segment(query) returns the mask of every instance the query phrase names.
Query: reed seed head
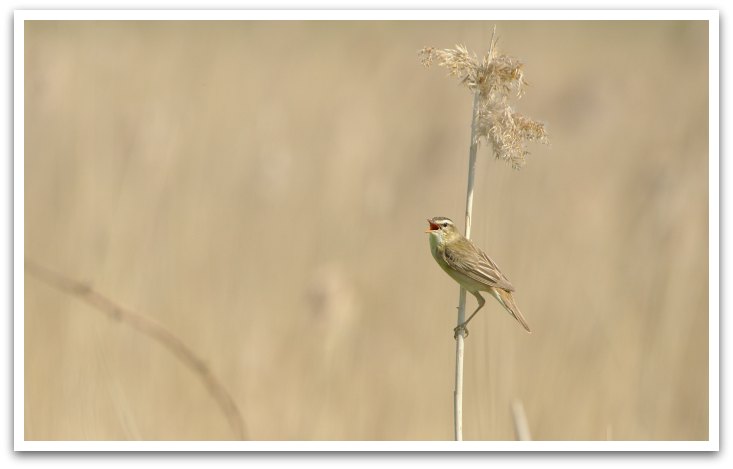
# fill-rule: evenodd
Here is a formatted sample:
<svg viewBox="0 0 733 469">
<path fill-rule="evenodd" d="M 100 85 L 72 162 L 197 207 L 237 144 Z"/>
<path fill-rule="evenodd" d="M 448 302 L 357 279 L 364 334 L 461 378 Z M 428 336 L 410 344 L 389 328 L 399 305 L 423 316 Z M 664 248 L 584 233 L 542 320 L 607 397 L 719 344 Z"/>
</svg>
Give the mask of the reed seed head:
<svg viewBox="0 0 733 469">
<path fill-rule="evenodd" d="M 474 122 L 476 144 L 482 140 L 491 144 L 496 158 L 506 161 L 515 169 L 519 169 L 525 164 L 527 155 L 526 142 L 533 141 L 548 144 L 548 136 L 544 124 L 515 112 L 509 105 L 509 97 L 521 98 L 527 84 L 524 79 L 523 65 L 518 59 L 504 55 L 498 55 L 496 46 L 497 40 L 492 39 L 489 52 L 480 59 L 463 45 L 456 45 L 454 49 L 439 49 L 427 47 L 418 52 L 421 63 L 426 67 L 430 67 L 434 62 L 448 70 L 449 76 L 459 78 L 461 83 L 474 92 L 478 93 L 479 101 Z"/>
</svg>

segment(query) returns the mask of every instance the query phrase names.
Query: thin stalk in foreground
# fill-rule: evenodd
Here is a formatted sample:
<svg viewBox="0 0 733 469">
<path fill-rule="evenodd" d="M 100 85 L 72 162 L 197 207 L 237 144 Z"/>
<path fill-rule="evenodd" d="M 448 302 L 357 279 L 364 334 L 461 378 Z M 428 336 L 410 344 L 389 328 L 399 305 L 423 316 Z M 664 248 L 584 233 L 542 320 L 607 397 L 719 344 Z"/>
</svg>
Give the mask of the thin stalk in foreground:
<svg viewBox="0 0 733 469">
<path fill-rule="evenodd" d="M 471 220 L 473 203 L 475 171 L 478 142 L 476 138 L 478 111 L 480 95 L 478 89 L 474 94 L 473 112 L 468 174 L 466 205 L 465 234 L 466 239 L 470 239 L 471 229 Z M 464 351 L 465 329 L 460 329 L 456 337 L 456 365 L 454 399 L 454 436 L 456 441 L 462 441 L 462 408 L 463 386 L 463 373 Z M 459 301 L 457 321 L 457 325 L 463 324 L 465 320 L 466 290 L 461 287 L 459 294 Z"/>
<path fill-rule="evenodd" d="M 456 45 L 455 49 L 440 49 L 425 47 L 418 52 L 422 64 L 429 68 L 434 61 L 448 70 L 450 76 L 459 78 L 461 83 L 473 92 L 474 96 L 467 189 L 465 237 L 470 240 L 474 186 L 474 179 L 478 142 L 482 139 L 490 146 L 495 157 L 508 163 L 517 170 L 523 166 L 529 153 L 525 147 L 525 142 L 536 141 L 547 144 L 547 133 L 544 125 L 517 112 L 509 105 L 510 94 L 519 99 L 522 94 L 525 83 L 522 63 L 517 58 L 496 54 L 496 27 L 493 28 L 489 52 L 481 59 L 461 45 Z M 454 433 L 456 441 L 462 441 L 462 414 L 463 372 L 465 329 L 456 328 L 456 367 L 454 397 Z M 462 325 L 465 319 L 466 291 L 461 287 L 458 310 L 458 326 Z"/>
</svg>

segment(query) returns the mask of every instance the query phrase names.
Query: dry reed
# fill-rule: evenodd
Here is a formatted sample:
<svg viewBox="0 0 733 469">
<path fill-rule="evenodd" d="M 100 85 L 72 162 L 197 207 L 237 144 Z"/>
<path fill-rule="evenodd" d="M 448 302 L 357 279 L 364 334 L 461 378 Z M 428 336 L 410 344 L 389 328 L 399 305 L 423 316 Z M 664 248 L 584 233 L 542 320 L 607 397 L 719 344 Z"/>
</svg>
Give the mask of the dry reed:
<svg viewBox="0 0 733 469">
<path fill-rule="evenodd" d="M 475 53 L 471 53 L 462 45 L 456 45 L 455 49 L 436 49 L 428 46 L 419 51 L 420 60 L 427 68 L 437 60 L 438 65 L 447 68 L 450 76 L 460 78 L 460 82 L 474 92 L 474 100 L 472 116 L 465 221 L 465 237 L 470 239 L 477 149 L 481 139 L 490 144 L 495 157 L 510 163 L 514 169 L 520 169 L 526 162 L 526 142 L 537 141 L 547 144 L 548 138 L 544 124 L 515 112 L 509 104 L 510 96 L 522 97 L 525 84 L 522 63 L 515 58 L 497 54 L 496 28 L 494 27 L 488 53 L 479 60 Z M 462 427 L 463 376 L 465 328 L 458 327 L 456 335 L 456 358 L 454 400 L 454 437 L 457 442 L 463 440 Z M 465 321 L 466 290 L 460 287 L 457 323 L 460 327 Z"/>
<path fill-rule="evenodd" d="M 479 143 L 482 139 L 491 146 L 495 157 L 511 164 L 514 169 L 519 169 L 526 164 L 526 157 L 529 153 L 526 149 L 526 142 L 537 141 L 543 143 L 548 143 L 548 136 L 544 124 L 516 112 L 509 104 L 509 98 L 513 96 L 520 98 L 524 93 L 524 88 L 527 84 L 524 79 L 523 64 L 518 59 L 503 55 L 497 55 L 496 44 L 498 40 L 492 37 L 490 51 L 479 60 L 475 54 L 470 54 L 464 45 L 456 45 L 454 49 L 436 49 L 431 47 L 423 48 L 419 53 L 422 64 L 429 68 L 437 59 L 437 64 L 448 69 L 450 76 L 460 78 L 461 83 L 478 95 L 478 105 L 474 110 L 475 133 L 472 143 Z"/>
<path fill-rule="evenodd" d="M 25 265 L 26 272 L 41 281 L 62 291 L 79 298 L 85 301 L 97 310 L 105 314 L 111 319 L 124 323 L 168 349 L 178 360 L 195 373 L 215 400 L 228 422 L 236 440 L 242 440 L 247 439 L 244 421 L 235 401 L 220 381 L 212 372 L 205 362 L 181 339 L 161 324 L 148 317 L 132 311 L 127 310 L 93 289 L 87 284 L 74 280 L 34 262 L 26 260 Z"/>
</svg>

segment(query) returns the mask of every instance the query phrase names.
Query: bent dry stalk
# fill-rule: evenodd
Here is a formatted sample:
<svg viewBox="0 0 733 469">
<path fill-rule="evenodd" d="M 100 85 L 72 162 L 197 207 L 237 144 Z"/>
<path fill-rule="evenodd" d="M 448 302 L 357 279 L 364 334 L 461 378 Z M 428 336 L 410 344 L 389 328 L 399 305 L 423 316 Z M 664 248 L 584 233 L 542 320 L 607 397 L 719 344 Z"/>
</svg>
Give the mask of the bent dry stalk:
<svg viewBox="0 0 733 469">
<path fill-rule="evenodd" d="M 509 96 L 521 97 L 525 87 L 523 64 L 516 58 L 497 54 L 496 28 L 494 27 L 488 53 L 480 59 L 463 45 L 456 45 L 455 49 L 438 49 L 427 47 L 419 51 L 420 60 L 426 68 L 435 62 L 448 70 L 450 76 L 459 78 L 461 83 L 474 92 L 474 99 L 472 112 L 466 204 L 466 222 L 465 237 L 470 239 L 472 217 L 476 156 L 480 141 L 490 144 L 495 157 L 508 163 L 517 170 L 525 165 L 527 155 L 526 142 L 533 141 L 548 143 L 548 136 L 544 125 L 514 111 L 509 104 Z M 465 331 L 460 329 L 456 337 L 456 360 L 454 402 L 454 435 L 456 442 L 463 439 L 462 428 L 463 370 Z M 459 301 L 457 322 L 460 326 L 465 320 L 466 291 L 461 287 L 459 294 Z"/>
<path fill-rule="evenodd" d="M 44 266 L 26 259 L 25 264 L 25 271 L 44 283 L 84 301 L 97 310 L 105 314 L 111 319 L 122 322 L 158 343 L 167 349 L 183 364 L 195 373 L 215 400 L 229 424 L 236 440 L 247 440 L 247 434 L 244 420 L 234 399 L 224 386 L 201 357 L 194 352 L 190 346 L 164 326 L 151 318 L 124 308 L 92 288 L 88 285 L 51 270 Z"/>
</svg>

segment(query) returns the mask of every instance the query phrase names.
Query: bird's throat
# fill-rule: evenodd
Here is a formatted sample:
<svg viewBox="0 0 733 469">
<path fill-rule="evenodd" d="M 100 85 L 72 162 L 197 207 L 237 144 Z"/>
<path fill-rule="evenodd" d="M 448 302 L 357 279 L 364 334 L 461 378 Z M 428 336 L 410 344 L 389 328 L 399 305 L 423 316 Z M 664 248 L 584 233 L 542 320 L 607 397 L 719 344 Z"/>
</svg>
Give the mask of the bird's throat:
<svg viewBox="0 0 733 469">
<path fill-rule="evenodd" d="M 442 253 L 444 246 L 439 234 L 437 233 L 429 233 L 429 242 L 431 253 L 435 260 L 440 263 L 443 261 L 442 257 Z"/>
</svg>

